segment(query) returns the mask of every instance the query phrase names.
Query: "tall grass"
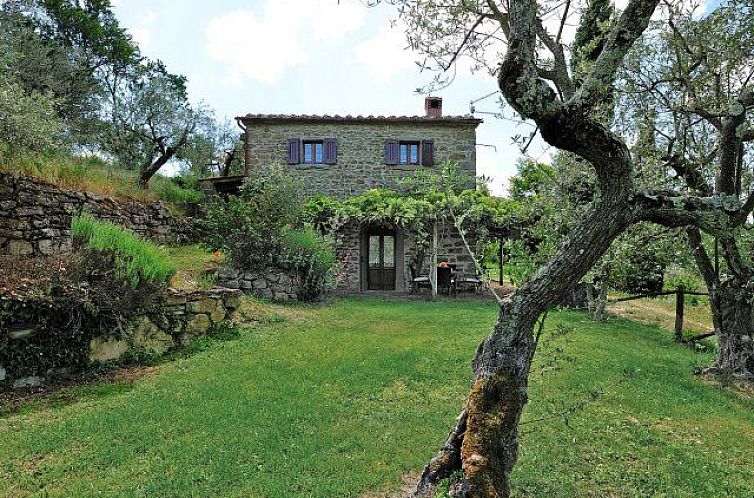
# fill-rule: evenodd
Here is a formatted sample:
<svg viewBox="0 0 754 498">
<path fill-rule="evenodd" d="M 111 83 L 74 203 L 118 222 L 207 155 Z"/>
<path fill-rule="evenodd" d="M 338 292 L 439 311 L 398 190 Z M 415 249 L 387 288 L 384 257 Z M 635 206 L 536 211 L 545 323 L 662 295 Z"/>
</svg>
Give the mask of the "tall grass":
<svg viewBox="0 0 754 498">
<path fill-rule="evenodd" d="M 12 155 L 4 154 L 0 150 L 0 172 L 31 177 L 65 188 L 86 191 L 106 196 L 131 199 L 143 202 L 153 202 L 160 200 L 173 205 L 180 205 L 190 202 L 200 202 L 204 195 L 197 189 L 180 187 L 173 179 L 158 175 L 152 178 L 148 189 L 141 189 L 138 185 L 138 175 L 136 171 L 113 167 L 97 156 L 75 157 L 64 154 L 55 155 L 34 153 L 27 153 Z"/>
<path fill-rule="evenodd" d="M 116 269 L 118 276 L 127 280 L 136 288 L 141 280 L 154 284 L 167 284 L 175 274 L 177 269 L 167 252 L 152 242 L 140 238 L 131 232 L 112 223 L 99 221 L 86 213 L 73 219 L 72 224 L 72 235 L 78 241 L 84 241 L 87 246 L 100 251 L 113 253 L 115 260 Z"/>
</svg>

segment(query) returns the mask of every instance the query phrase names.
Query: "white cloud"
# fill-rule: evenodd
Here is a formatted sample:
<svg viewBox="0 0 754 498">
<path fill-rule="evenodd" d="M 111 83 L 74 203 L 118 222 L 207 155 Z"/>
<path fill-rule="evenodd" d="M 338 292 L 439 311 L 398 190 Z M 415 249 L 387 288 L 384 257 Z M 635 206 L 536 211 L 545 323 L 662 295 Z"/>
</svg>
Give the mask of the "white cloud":
<svg viewBox="0 0 754 498">
<path fill-rule="evenodd" d="M 237 10 L 213 19 L 208 23 L 205 33 L 207 50 L 211 57 L 226 64 L 231 79 L 239 84 L 245 79 L 251 79 L 271 84 L 279 80 L 289 68 L 306 62 L 315 41 L 326 42 L 338 40 L 363 25 L 367 9 L 356 3 L 338 4 L 330 0 L 267 0 L 259 14 L 247 9 Z"/>
<path fill-rule="evenodd" d="M 143 50 L 149 47 L 151 40 L 151 35 L 148 29 L 144 27 L 134 27 L 129 29 L 129 33 L 130 33 L 133 39 L 142 50 Z"/>
<path fill-rule="evenodd" d="M 156 23 L 158 16 L 156 12 L 149 10 L 141 17 L 135 26 L 129 28 L 129 31 L 134 40 L 142 50 L 149 48 L 151 41 L 151 27 Z"/>
<path fill-rule="evenodd" d="M 404 30 L 399 26 L 392 27 L 384 25 L 374 37 L 357 45 L 354 49 L 355 62 L 363 67 L 366 72 L 379 83 L 386 83 L 403 71 L 414 66 L 418 56 L 408 48 Z"/>
</svg>

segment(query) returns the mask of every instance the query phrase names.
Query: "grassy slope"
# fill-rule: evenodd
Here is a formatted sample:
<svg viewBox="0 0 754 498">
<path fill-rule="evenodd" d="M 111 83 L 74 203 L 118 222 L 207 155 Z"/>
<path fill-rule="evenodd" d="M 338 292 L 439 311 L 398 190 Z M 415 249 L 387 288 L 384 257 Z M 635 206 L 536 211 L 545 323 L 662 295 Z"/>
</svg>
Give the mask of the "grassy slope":
<svg viewBox="0 0 754 498">
<path fill-rule="evenodd" d="M 83 158 L 69 157 L 65 155 L 48 157 L 37 154 L 29 154 L 18 157 L 5 157 L 0 154 L 0 172 L 15 175 L 32 177 L 68 189 L 91 192 L 100 195 L 149 203 L 159 200 L 164 201 L 180 215 L 181 204 L 188 201 L 197 202 L 201 199 L 201 194 L 197 191 L 183 189 L 177 186 L 171 179 L 158 174 L 150 180 L 148 190 L 138 188 L 138 172 L 114 167 L 95 157 Z"/>
<path fill-rule="evenodd" d="M 320 309 L 292 309 L 295 318 L 244 334 L 239 340 L 216 343 L 197 355 L 162 365 L 155 375 L 136 382 L 131 390 L 115 390 L 68 405 L 0 420 L 0 496 L 23 496 L 41 493 L 50 496 L 139 496 L 358 497 L 364 491 L 398 486 L 401 473 L 419 470 L 445 436 L 468 388 L 470 356 L 496 317 L 494 305 L 471 302 L 388 302 L 372 300 L 344 300 Z M 754 401 L 708 385 L 690 375 L 691 366 L 709 361 L 708 357 L 673 346 L 668 333 L 619 319 L 608 325 L 596 324 L 573 312 L 551 313 L 548 327 L 567 322 L 577 328 L 546 348 L 561 346 L 574 361 L 562 360 L 560 369 L 542 376 L 537 366 L 532 381 L 532 401 L 527 409 L 521 458 L 514 478 L 517 496 L 594 496 L 751 497 L 754 490 L 751 454 L 754 444 Z M 593 391 L 604 393 L 569 418 L 567 427 L 561 419 L 531 424 L 554 407 L 570 406 Z M 552 357 L 543 354 L 538 365 Z"/>
<path fill-rule="evenodd" d="M 636 300 L 609 305 L 607 310 L 618 315 L 635 320 L 667 330 L 673 331 L 675 322 L 675 296 L 666 296 L 657 298 Z M 687 296 L 684 309 L 684 331 L 687 336 L 706 333 L 712 330 L 713 326 L 707 297 Z"/>
<path fill-rule="evenodd" d="M 213 283 L 213 279 L 207 273 L 217 269 L 219 265 L 223 261 L 222 257 L 219 253 L 215 254 L 209 252 L 200 245 L 196 244 L 178 246 L 166 247 L 166 250 L 170 256 L 170 258 L 178 268 L 178 272 L 171 283 L 172 287 L 183 290 L 193 290 L 211 287 Z"/>
</svg>

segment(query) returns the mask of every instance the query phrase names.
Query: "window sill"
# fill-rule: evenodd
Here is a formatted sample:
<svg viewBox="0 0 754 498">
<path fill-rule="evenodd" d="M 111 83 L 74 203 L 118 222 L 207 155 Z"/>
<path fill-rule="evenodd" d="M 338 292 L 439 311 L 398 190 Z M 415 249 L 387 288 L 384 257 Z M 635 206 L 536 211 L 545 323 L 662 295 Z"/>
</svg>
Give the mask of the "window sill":
<svg viewBox="0 0 754 498">
<path fill-rule="evenodd" d="M 389 169 L 404 171 L 413 171 L 418 169 L 423 168 L 423 166 L 419 164 L 399 164 L 397 165 L 387 165 Z"/>
<path fill-rule="evenodd" d="M 325 169 L 336 165 L 332 164 L 316 163 L 307 163 L 305 164 L 295 164 L 289 165 L 290 167 L 303 170 L 310 169 Z"/>
</svg>

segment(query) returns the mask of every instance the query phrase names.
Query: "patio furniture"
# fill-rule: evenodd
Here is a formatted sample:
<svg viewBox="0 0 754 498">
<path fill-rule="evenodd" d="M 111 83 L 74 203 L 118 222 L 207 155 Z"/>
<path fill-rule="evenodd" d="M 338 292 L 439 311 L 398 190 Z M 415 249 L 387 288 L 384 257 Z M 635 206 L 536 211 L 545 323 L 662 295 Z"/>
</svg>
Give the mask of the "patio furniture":
<svg viewBox="0 0 754 498">
<path fill-rule="evenodd" d="M 482 286 L 484 282 L 476 275 L 471 275 L 462 273 L 455 276 L 455 286 L 456 294 L 459 290 L 468 289 L 473 289 L 474 293 L 478 293 Z"/>
<path fill-rule="evenodd" d="M 451 267 L 437 267 L 437 281 L 438 293 L 443 291 L 449 296 L 454 286 L 454 281 L 453 270 Z"/>
<path fill-rule="evenodd" d="M 410 288 L 411 293 L 417 292 L 423 288 L 431 289 L 431 280 L 429 275 L 421 275 L 417 277 L 412 279 L 411 284 L 411 290 Z"/>
</svg>

